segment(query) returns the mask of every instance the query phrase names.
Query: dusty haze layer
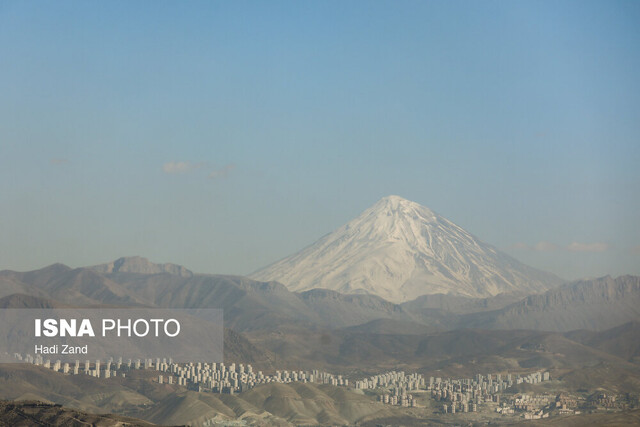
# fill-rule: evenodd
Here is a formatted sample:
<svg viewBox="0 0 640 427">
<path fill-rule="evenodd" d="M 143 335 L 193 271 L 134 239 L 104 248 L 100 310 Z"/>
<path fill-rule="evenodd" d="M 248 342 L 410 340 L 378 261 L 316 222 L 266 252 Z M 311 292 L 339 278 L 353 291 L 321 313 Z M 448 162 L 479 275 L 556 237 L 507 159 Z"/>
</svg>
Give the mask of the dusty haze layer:
<svg viewBox="0 0 640 427">
<path fill-rule="evenodd" d="M 556 276 L 527 266 L 479 240 L 460 227 L 426 207 L 398 196 L 389 196 L 380 200 L 355 219 L 302 250 L 254 273 L 249 277 L 264 281 L 277 280 L 293 291 L 303 291 L 315 288 L 324 288 L 346 293 L 371 293 L 397 303 L 411 300 L 421 295 L 441 293 L 477 297 L 493 296 L 502 293 L 534 293 L 546 290 L 562 282 Z"/>
</svg>

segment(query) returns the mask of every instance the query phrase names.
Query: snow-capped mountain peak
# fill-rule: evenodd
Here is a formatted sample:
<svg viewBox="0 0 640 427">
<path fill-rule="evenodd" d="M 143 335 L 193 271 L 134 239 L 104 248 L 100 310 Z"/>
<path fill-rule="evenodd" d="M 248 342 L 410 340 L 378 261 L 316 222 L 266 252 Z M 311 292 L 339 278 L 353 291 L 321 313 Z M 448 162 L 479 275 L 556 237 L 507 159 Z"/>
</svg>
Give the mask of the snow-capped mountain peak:
<svg viewBox="0 0 640 427">
<path fill-rule="evenodd" d="M 557 277 L 526 266 L 480 241 L 465 230 L 426 207 L 401 197 L 392 195 L 382 198 L 356 218 L 299 252 L 254 273 L 250 277 L 260 280 L 277 280 L 296 292 L 316 288 L 326 288 L 345 293 L 372 293 L 394 302 L 403 302 L 425 294 L 443 293 L 479 297 L 484 297 L 506 292 L 530 293 L 543 291 L 560 282 Z"/>
</svg>

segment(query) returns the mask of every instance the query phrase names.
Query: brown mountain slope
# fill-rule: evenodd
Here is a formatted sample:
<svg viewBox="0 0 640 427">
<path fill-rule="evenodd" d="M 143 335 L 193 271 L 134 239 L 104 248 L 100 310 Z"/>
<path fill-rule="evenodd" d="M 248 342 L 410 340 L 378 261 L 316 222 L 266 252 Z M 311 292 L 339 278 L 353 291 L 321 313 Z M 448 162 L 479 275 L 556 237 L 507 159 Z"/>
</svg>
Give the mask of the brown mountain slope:
<svg viewBox="0 0 640 427">
<path fill-rule="evenodd" d="M 394 408 L 376 402 L 373 398 L 351 392 L 345 389 L 326 385 L 295 383 L 289 384 L 271 383 L 258 386 L 250 391 L 235 395 L 224 395 L 186 391 L 168 396 L 143 414 L 144 419 L 170 424 L 183 424 L 200 425 L 208 423 L 221 423 L 237 418 L 260 425 L 352 425 L 362 418 L 390 415 L 395 413 Z"/>
<path fill-rule="evenodd" d="M 64 407 L 60 405 L 37 401 L 24 401 L 16 402 L 0 401 L 0 425 L 19 427 L 25 427 L 37 425 L 50 426 L 56 426 L 83 427 L 88 425 L 99 427 L 142 427 L 154 425 L 142 420 L 111 414 L 92 414 Z"/>
<path fill-rule="evenodd" d="M 140 406 L 152 403 L 146 396 L 136 391 L 134 379 L 113 378 L 111 382 L 85 375 L 64 375 L 44 368 L 26 364 L 2 364 L 0 368 L 0 399 L 11 400 L 19 400 L 25 398 L 35 398 L 41 400 L 54 402 L 80 410 L 95 413 L 111 413 L 136 411 Z"/>
<path fill-rule="evenodd" d="M 24 294 L 16 293 L 0 298 L 0 308 L 40 308 L 44 309 L 57 308 L 66 308 L 71 306 L 53 300 Z"/>
<path fill-rule="evenodd" d="M 617 356 L 623 359 L 636 362 L 640 361 L 640 320 L 635 320 L 607 330 L 598 332 L 594 331 L 586 331 L 582 330 L 566 333 L 565 336 L 589 346 Z"/>
<path fill-rule="evenodd" d="M 240 418 L 254 424 L 271 425 L 305 424 L 318 425 L 351 425 L 364 417 L 389 415 L 395 413 L 390 407 L 377 402 L 374 398 L 329 385 L 295 383 L 287 384 L 272 383 L 258 386 L 247 392 L 233 395 L 195 392 L 174 384 L 159 384 L 154 381 L 157 373 L 150 371 L 132 371 L 124 378 L 99 379 L 83 375 L 66 375 L 31 365 L 14 364 L 10 365 L 0 365 L 0 399 L 12 400 L 31 399 L 58 403 L 82 411 L 96 413 L 110 412 L 129 415 L 165 425 L 203 425 L 209 422 L 223 422 Z"/>
</svg>

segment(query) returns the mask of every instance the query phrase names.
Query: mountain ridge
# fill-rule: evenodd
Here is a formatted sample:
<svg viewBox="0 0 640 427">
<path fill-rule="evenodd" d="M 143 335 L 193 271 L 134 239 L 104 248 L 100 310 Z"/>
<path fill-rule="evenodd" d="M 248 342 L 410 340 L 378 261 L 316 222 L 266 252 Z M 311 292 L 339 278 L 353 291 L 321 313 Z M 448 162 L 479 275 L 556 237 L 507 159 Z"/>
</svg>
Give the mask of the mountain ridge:
<svg viewBox="0 0 640 427">
<path fill-rule="evenodd" d="M 542 294 L 532 295 L 497 310 L 463 315 L 461 324 L 472 324 L 479 328 L 498 329 L 530 329 L 556 331 L 561 332 L 580 329 L 597 330 L 609 329 L 631 320 L 640 318 L 640 276 L 624 275 L 614 278 L 607 276 L 592 280 L 580 280 L 565 284 Z"/>
</svg>

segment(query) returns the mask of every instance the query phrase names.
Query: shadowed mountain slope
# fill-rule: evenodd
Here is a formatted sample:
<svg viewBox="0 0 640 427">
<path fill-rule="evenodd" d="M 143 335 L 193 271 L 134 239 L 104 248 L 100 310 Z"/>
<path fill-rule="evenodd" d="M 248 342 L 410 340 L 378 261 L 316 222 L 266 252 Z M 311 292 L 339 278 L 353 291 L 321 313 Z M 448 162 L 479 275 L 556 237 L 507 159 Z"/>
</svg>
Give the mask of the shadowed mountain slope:
<svg viewBox="0 0 640 427">
<path fill-rule="evenodd" d="M 603 331 L 592 331 L 582 330 L 574 331 L 564 334 L 570 339 L 615 355 L 623 359 L 636 362 L 640 362 L 640 319 Z"/>
<path fill-rule="evenodd" d="M 316 290 L 300 294 L 291 292 L 282 284 L 275 282 L 260 282 L 240 276 L 210 275 L 197 275 L 187 278 L 167 274 L 149 275 L 120 273 L 107 275 L 107 278 L 121 285 L 140 298 L 160 307 L 188 308 L 201 307 L 224 309 L 225 325 L 237 330 L 270 329 L 285 327 L 289 325 L 313 328 L 322 327 L 340 327 L 358 324 L 380 318 L 411 319 L 411 315 L 399 306 L 372 295 L 343 295 L 336 292 Z"/>
<path fill-rule="evenodd" d="M 601 330 L 610 328 L 640 317 L 640 276 L 621 276 L 615 279 L 608 276 L 598 279 L 577 281 L 546 292 L 540 295 L 532 295 L 496 311 L 463 315 L 456 325 L 490 329 L 530 329 L 556 331 L 567 331 L 580 329 Z"/>
</svg>

